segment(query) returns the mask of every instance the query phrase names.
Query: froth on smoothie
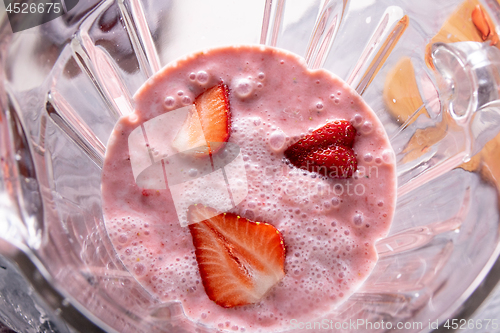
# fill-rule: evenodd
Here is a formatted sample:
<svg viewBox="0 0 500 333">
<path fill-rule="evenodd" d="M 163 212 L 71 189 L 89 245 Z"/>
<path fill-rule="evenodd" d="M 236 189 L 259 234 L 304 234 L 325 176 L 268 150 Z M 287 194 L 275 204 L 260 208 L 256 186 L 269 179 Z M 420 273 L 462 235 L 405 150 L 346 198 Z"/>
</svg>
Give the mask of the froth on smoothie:
<svg viewBox="0 0 500 333">
<path fill-rule="evenodd" d="M 377 260 L 374 243 L 388 233 L 394 212 L 396 196 L 396 179 L 394 155 L 383 126 L 374 113 L 356 92 L 339 78 L 325 70 L 308 70 L 303 59 L 279 49 L 259 46 L 239 46 L 218 48 L 190 55 L 168 65 L 148 80 L 134 96 L 135 110 L 131 116 L 122 117 L 117 123 L 108 143 L 102 178 L 102 194 L 106 227 L 117 254 L 130 273 L 145 289 L 162 302 L 180 301 L 187 317 L 194 322 L 218 329 L 267 332 L 287 330 L 291 319 L 307 321 L 333 313 L 336 307 L 354 293 L 371 272 Z M 195 181 L 204 172 L 201 168 L 184 168 L 183 180 L 174 191 L 169 186 L 171 177 L 163 187 L 138 183 L 131 161 L 128 138 L 150 120 L 191 105 L 198 95 L 221 82 L 228 86 L 231 111 L 231 128 L 228 143 L 238 147 L 240 170 L 227 173 L 235 183 L 244 182 L 245 194 L 238 202 L 230 201 L 227 211 L 255 221 L 268 222 L 282 233 L 286 249 L 285 276 L 265 297 L 255 304 L 223 309 L 208 298 L 201 282 L 190 232 L 183 222 L 183 206 L 175 203 L 180 193 L 188 199 L 201 195 Z M 353 146 L 358 162 L 357 172 L 349 179 L 333 179 L 303 170 L 286 163 L 283 152 L 301 137 L 332 120 L 349 120 L 358 131 Z M 177 130 L 166 125 L 158 147 L 163 151 L 147 150 L 148 142 L 137 141 L 131 152 L 146 151 L 145 167 L 174 154 L 169 148 Z"/>
</svg>

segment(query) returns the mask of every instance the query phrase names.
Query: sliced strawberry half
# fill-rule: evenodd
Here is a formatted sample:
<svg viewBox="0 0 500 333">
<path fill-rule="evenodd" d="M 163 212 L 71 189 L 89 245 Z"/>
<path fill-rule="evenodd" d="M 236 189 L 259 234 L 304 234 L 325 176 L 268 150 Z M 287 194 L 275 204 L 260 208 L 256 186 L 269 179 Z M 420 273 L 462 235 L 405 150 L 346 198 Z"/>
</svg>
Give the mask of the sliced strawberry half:
<svg viewBox="0 0 500 333">
<path fill-rule="evenodd" d="M 270 289 L 284 277 L 284 270 L 285 248 L 281 233 L 274 227 L 266 223 L 254 222 L 231 213 L 225 213 L 219 214 L 215 209 L 198 204 L 190 206 L 188 212 L 188 221 L 202 221 L 188 225 L 192 236 L 199 269 L 203 284 L 208 297 L 217 304 L 226 308 L 258 302 Z"/>
<path fill-rule="evenodd" d="M 186 120 L 174 139 L 172 146 L 180 152 L 185 151 L 193 151 L 198 155 L 205 155 L 213 154 L 223 147 L 220 143 L 227 142 L 230 134 L 230 122 L 229 91 L 227 85 L 221 84 L 209 89 L 200 95 L 195 99 L 194 106 L 190 111 Z"/>
</svg>

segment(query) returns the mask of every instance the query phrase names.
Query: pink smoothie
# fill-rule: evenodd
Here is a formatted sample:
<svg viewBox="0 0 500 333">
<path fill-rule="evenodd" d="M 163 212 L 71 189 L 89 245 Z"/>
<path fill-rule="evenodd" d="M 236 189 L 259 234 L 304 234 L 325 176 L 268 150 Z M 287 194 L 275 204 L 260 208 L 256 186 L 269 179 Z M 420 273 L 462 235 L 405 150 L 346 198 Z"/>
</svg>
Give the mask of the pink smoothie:
<svg viewBox="0 0 500 333">
<path fill-rule="evenodd" d="M 284 330 L 290 327 L 290 320 L 309 321 L 329 314 L 355 291 L 371 272 L 377 260 L 374 243 L 388 233 L 394 211 L 396 196 L 396 180 L 394 154 L 382 125 L 374 113 L 354 90 L 341 80 L 325 70 L 308 70 L 303 59 L 278 49 L 255 46 L 240 46 L 214 49 L 194 54 L 172 63 L 148 80 L 134 96 L 135 112 L 119 120 L 108 143 L 102 179 L 103 204 L 107 230 L 118 255 L 134 277 L 154 296 L 164 302 L 179 301 L 189 319 L 207 326 L 230 331 L 269 332 Z M 225 309 L 209 300 L 202 285 L 189 228 L 182 226 L 169 189 L 145 190 L 137 185 L 131 165 L 128 138 L 131 132 L 150 119 L 192 103 L 198 95 L 221 82 L 228 85 L 232 118 L 229 142 L 240 146 L 248 187 L 248 196 L 230 211 L 247 218 L 272 224 L 283 233 L 286 247 L 285 277 L 257 304 Z M 335 119 L 349 119 L 358 130 L 353 149 L 357 155 L 358 170 L 351 179 L 327 179 L 285 164 L 283 151 L 301 136 Z M 166 133 L 165 145 L 169 145 L 176 133 Z"/>
</svg>

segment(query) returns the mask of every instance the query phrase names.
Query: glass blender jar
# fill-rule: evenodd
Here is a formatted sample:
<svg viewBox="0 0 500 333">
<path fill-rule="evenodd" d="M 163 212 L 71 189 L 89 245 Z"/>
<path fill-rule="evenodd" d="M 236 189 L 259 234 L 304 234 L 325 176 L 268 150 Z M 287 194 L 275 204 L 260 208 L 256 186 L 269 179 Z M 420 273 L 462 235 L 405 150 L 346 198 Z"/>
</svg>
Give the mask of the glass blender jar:
<svg viewBox="0 0 500 333">
<path fill-rule="evenodd" d="M 133 110 L 132 94 L 164 65 L 184 55 L 211 46 L 257 43 L 283 48 L 304 57 L 310 68 L 326 68 L 346 81 L 361 94 L 382 121 L 395 149 L 398 166 L 398 205 L 390 234 L 376 244 L 380 260 L 369 278 L 358 291 L 329 316 L 339 321 L 363 319 L 373 322 L 423 323 L 395 331 L 405 332 L 430 331 L 456 313 L 481 282 L 496 278 L 487 274 L 499 258 L 498 174 L 494 156 L 499 153 L 496 143 L 500 118 L 498 110 L 498 53 L 496 37 L 500 8 L 496 1 L 377 1 L 274 1 L 230 2 L 108 0 L 81 2 L 59 18 L 30 29 L 13 33 L 5 14 L 0 28 L 1 76 L 1 192 L 0 247 L 3 257 L 16 264 L 41 296 L 48 310 L 29 326 L 36 332 L 48 322 L 72 331 L 163 332 L 209 332 L 214 331 L 187 319 L 179 303 L 162 303 L 145 291 L 117 258 L 104 226 L 100 191 L 102 167 L 107 141 L 117 119 Z M 8 325 L 15 326 L 19 311 L 2 317 Z M 383 326 L 368 331 L 384 332 Z"/>
</svg>

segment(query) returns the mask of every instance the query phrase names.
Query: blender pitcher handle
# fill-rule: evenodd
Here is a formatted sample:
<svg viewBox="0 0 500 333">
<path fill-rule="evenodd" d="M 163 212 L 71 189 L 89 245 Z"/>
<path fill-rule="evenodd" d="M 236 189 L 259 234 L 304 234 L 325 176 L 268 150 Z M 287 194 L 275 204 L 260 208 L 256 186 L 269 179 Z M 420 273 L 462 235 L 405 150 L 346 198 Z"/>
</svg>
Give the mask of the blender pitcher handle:
<svg viewBox="0 0 500 333">
<path fill-rule="evenodd" d="M 483 148 L 485 144 L 500 132 L 500 50 L 486 43 L 470 42 L 460 42 L 451 44 L 439 43 L 433 44 L 432 49 L 433 64 L 437 72 L 435 85 L 428 79 L 424 84 L 423 90 L 437 90 L 436 100 L 427 102 L 440 104 L 440 108 L 434 115 L 430 106 L 429 117 L 421 116 L 415 119 L 417 112 L 402 126 L 400 131 L 391 139 L 395 150 L 398 167 L 398 196 L 403 195 L 443 174 L 469 160 Z"/>
</svg>

